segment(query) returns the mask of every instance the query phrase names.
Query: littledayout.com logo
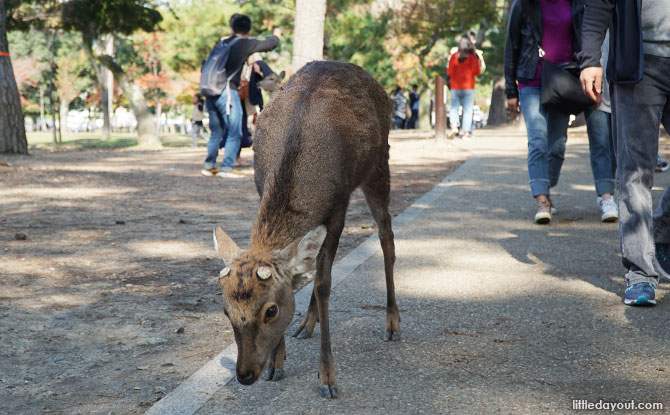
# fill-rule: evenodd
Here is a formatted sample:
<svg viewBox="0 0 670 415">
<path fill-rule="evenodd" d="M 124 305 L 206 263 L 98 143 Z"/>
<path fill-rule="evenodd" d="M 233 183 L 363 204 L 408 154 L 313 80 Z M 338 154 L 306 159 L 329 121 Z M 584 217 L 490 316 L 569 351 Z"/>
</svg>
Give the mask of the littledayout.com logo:
<svg viewBox="0 0 670 415">
<path fill-rule="evenodd" d="M 617 411 L 646 410 L 663 410 L 663 404 L 659 402 L 650 403 L 644 402 L 637 402 L 633 400 L 625 402 L 613 402 L 601 400 L 594 402 L 586 400 L 572 400 L 572 410 L 602 410 L 614 412 Z"/>
</svg>

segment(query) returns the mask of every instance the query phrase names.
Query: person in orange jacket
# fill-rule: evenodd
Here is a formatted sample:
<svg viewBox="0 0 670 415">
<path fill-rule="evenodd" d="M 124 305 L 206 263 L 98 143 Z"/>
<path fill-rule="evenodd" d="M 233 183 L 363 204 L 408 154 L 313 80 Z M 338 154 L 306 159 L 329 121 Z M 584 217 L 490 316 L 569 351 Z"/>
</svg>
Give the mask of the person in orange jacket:
<svg viewBox="0 0 670 415">
<path fill-rule="evenodd" d="M 447 72 L 450 80 L 451 96 L 450 116 L 451 128 L 449 139 L 459 134 L 459 125 L 463 133 L 463 138 L 469 138 L 472 134 L 472 123 L 475 89 L 475 77 L 480 75 L 481 71 L 480 61 L 473 44 L 469 36 L 465 35 L 461 37 L 459 44 L 458 52 L 452 55 L 449 61 Z M 461 126 L 459 122 L 459 109 L 462 105 L 463 111 L 463 122 Z"/>
</svg>

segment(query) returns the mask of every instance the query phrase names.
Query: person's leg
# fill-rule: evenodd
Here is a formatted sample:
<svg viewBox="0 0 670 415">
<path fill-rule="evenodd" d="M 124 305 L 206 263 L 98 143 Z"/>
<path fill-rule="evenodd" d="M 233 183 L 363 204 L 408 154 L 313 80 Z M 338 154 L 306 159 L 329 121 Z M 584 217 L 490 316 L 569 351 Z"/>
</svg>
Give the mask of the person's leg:
<svg viewBox="0 0 670 415">
<path fill-rule="evenodd" d="M 223 115 L 224 121 L 228 131 L 226 140 L 224 157 L 221 169 L 224 171 L 230 171 L 235 163 L 241 143 L 242 125 L 242 109 L 238 94 L 236 90 L 228 88 L 222 94 L 216 102 L 216 107 Z M 229 114 L 226 114 L 227 94 L 230 94 L 230 107 Z"/>
<path fill-rule="evenodd" d="M 196 138 L 198 134 L 197 128 L 198 130 L 198 126 L 196 123 L 192 123 L 191 134 L 192 138 L 192 142 L 191 146 L 194 147 L 198 146 L 197 145 L 197 140 Z"/>
<path fill-rule="evenodd" d="M 653 215 L 654 241 L 658 244 L 670 244 L 670 188 L 667 188 L 662 197 L 656 209 L 654 210 Z M 668 99 L 664 108 L 662 119 L 662 123 L 665 129 L 670 133 L 670 99 Z M 670 269 L 663 269 L 666 273 L 670 271 Z"/>
<path fill-rule="evenodd" d="M 223 123 L 223 118 L 216 106 L 217 97 L 206 97 L 206 107 L 209 114 L 209 118 L 211 134 L 207 146 L 208 153 L 203 168 L 207 170 L 216 168 L 216 160 L 218 156 L 219 145 L 223 137 L 223 133 L 222 129 Z"/>
<path fill-rule="evenodd" d="M 519 100 L 526 125 L 528 140 L 528 156 L 527 161 L 528 171 L 532 196 L 536 197 L 540 195 L 549 195 L 548 152 L 548 141 L 547 118 L 544 109 L 540 103 L 541 92 L 539 87 L 527 87 L 519 90 Z"/>
<path fill-rule="evenodd" d="M 411 129 L 416 129 L 416 124 L 418 120 L 418 110 L 414 109 L 413 111 L 412 109 L 412 114 L 410 126 Z"/>
<path fill-rule="evenodd" d="M 548 175 L 550 183 L 550 187 L 556 186 L 558 182 L 563 162 L 564 162 L 567 136 L 567 130 L 569 122 L 569 114 L 554 110 L 546 110 L 547 120 L 548 153 L 547 157 L 548 169 Z"/>
<path fill-rule="evenodd" d="M 404 120 L 398 116 L 394 116 L 395 118 L 395 123 L 396 129 L 400 129 L 402 128 L 402 124 Z"/>
<path fill-rule="evenodd" d="M 452 132 L 454 130 L 458 131 L 460 125 L 459 120 L 459 110 L 462 101 L 462 97 L 461 90 L 457 90 L 451 89 L 451 103 L 449 116 L 451 125 Z"/>
<path fill-rule="evenodd" d="M 472 124 L 475 92 L 474 88 L 469 90 L 463 90 L 463 122 L 462 129 L 464 133 L 468 134 L 472 132 Z"/>
<path fill-rule="evenodd" d="M 196 131 L 197 135 L 200 139 L 204 140 L 206 139 L 202 134 L 204 128 L 202 124 L 198 123 L 197 125 L 196 123 Z"/>
<path fill-rule="evenodd" d="M 615 130 L 617 145 L 617 184 L 620 221 L 620 235 L 623 265 L 627 268 L 626 281 L 629 286 L 641 283 L 648 283 L 655 287 L 658 282 L 658 274 L 653 265 L 655 247 L 652 235 L 652 203 L 651 192 L 658 149 L 658 136 L 661 117 L 667 104 L 670 81 L 670 58 L 661 58 L 645 55 L 644 60 L 644 76 L 640 83 L 633 85 L 614 85 L 613 103 Z"/>
<path fill-rule="evenodd" d="M 614 191 L 614 178 L 612 166 L 610 137 L 611 133 L 610 117 L 607 113 L 597 110 L 586 110 L 585 115 L 589 143 L 590 157 L 590 161 L 596 192 L 598 196 L 607 195 L 612 195 Z"/>
</svg>

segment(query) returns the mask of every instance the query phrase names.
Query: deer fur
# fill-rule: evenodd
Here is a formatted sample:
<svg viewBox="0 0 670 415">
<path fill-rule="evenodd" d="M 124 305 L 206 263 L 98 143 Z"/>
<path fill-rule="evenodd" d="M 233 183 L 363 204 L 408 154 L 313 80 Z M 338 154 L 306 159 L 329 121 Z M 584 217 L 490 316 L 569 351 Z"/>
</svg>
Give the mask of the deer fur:
<svg viewBox="0 0 670 415">
<path fill-rule="evenodd" d="M 232 324 L 238 349 L 237 377 L 241 384 L 252 384 L 262 375 L 267 380 L 279 380 L 284 374 L 285 343 L 284 332 L 292 320 L 295 310 L 292 281 L 295 276 L 316 267 L 312 297 L 303 322 L 294 333 L 294 337 L 305 338 L 311 335 L 317 322 L 320 326 L 319 393 L 325 397 L 338 397 L 330 341 L 328 306 L 331 284 L 331 271 L 351 194 L 357 187 L 361 187 L 378 227 L 384 258 L 387 292 L 386 325 L 385 341 L 398 340 L 400 318 L 394 295 L 393 268 L 395 257 L 391 217 L 388 210 L 390 188 L 388 130 L 392 105 L 382 86 L 363 69 L 353 64 L 334 62 L 313 62 L 298 71 L 282 88 L 259 116 L 253 146 L 255 153 L 255 181 L 261 200 L 248 251 L 242 251 L 219 227 L 215 231 L 215 247 L 226 264 L 219 281 L 224 294 L 225 312 Z"/>
</svg>

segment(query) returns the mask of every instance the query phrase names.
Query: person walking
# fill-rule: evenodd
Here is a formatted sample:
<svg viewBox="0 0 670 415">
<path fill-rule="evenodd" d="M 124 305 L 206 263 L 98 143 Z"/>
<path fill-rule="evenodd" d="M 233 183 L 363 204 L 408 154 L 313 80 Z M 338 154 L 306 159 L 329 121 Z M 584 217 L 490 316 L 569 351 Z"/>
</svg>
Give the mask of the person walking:
<svg viewBox="0 0 670 415">
<path fill-rule="evenodd" d="M 192 142 L 191 146 L 196 148 L 197 144 L 197 137 L 203 140 L 207 139 L 200 133 L 203 131 L 203 118 L 204 100 L 200 94 L 195 94 L 193 97 L 193 112 L 191 122 L 192 120 L 192 126 L 191 130 Z"/>
<path fill-rule="evenodd" d="M 392 95 L 392 97 L 394 104 L 394 113 L 395 129 L 402 129 L 405 127 L 405 123 L 407 116 L 407 99 L 403 93 L 403 87 L 397 86 Z"/>
<path fill-rule="evenodd" d="M 233 169 L 240 149 L 242 136 L 242 119 L 243 115 L 242 106 L 238 93 L 242 67 L 250 55 L 256 52 L 268 51 L 278 47 L 281 31 L 276 28 L 273 35 L 263 39 L 250 38 L 251 21 L 248 16 L 235 13 L 230 20 L 230 26 L 233 34 L 222 42 L 234 42 L 230 47 L 230 53 L 225 67 L 226 73 L 229 78 L 229 86 L 220 95 L 206 98 L 206 105 L 209 115 L 211 135 L 207 145 L 208 153 L 201 173 L 206 176 L 216 176 L 224 178 L 233 178 L 244 177 L 241 173 Z M 220 142 L 224 139 L 226 133 L 224 158 L 220 169 L 216 167 Z"/>
<path fill-rule="evenodd" d="M 628 1 L 624 0 L 589 0 L 584 16 L 582 28 L 581 81 L 584 91 L 595 100 L 601 99 L 603 71 L 600 61 L 602 44 L 608 28 L 612 28 L 607 73 L 607 78 L 612 85 L 612 101 L 613 133 L 616 145 L 620 243 L 627 287 L 623 295 L 623 304 L 636 306 L 656 304 L 655 291 L 661 275 L 670 279 L 670 188 L 665 190 L 657 207 L 653 213 L 651 192 L 658 152 L 659 131 L 662 120 L 670 118 L 670 8 L 665 0 Z"/>
<path fill-rule="evenodd" d="M 535 222 L 539 224 L 549 224 L 555 211 L 550 196 L 550 189 L 558 183 L 560 172 L 564 159 L 569 115 L 556 109 L 541 105 L 541 71 L 543 59 L 558 64 L 573 60 L 573 52 L 579 50 L 576 24 L 573 23 L 572 15 L 578 11 L 574 0 L 516 0 L 512 5 L 508 26 L 504 57 L 505 90 L 510 112 L 516 113 L 520 104 L 526 125 L 528 140 L 528 152 L 527 163 L 531 192 L 537 203 L 537 210 L 534 217 Z M 538 38 L 545 56 L 540 59 Z"/>
<path fill-rule="evenodd" d="M 411 129 L 415 129 L 418 118 L 419 108 L 419 96 L 417 93 L 418 85 L 414 84 L 410 93 L 409 97 L 411 113 L 411 117 L 406 128 Z"/>
<path fill-rule="evenodd" d="M 601 211 L 601 222 L 616 222 L 618 218 L 618 209 L 613 197 L 616 167 L 611 122 L 611 104 L 609 88 L 605 81 L 605 90 L 602 95 L 601 103 L 594 109 L 588 109 L 584 112 L 589 142 L 590 162 L 597 195 L 597 204 Z M 609 48 L 609 34 L 602 46 L 602 53 L 601 64 L 606 67 Z M 582 4 L 581 8 L 583 11 L 586 0 L 580 0 Z"/>
<path fill-rule="evenodd" d="M 452 55 L 449 61 L 447 71 L 450 80 L 451 96 L 450 118 L 451 126 L 451 131 L 448 138 L 454 138 L 459 132 L 459 125 L 463 132 L 463 138 L 469 138 L 472 134 L 472 122 L 474 106 L 475 86 L 475 77 L 480 75 L 480 64 L 478 56 L 475 51 L 474 45 L 468 36 L 465 35 L 460 38 L 458 53 Z M 462 106 L 463 124 L 459 124 L 459 110 Z"/>
</svg>

